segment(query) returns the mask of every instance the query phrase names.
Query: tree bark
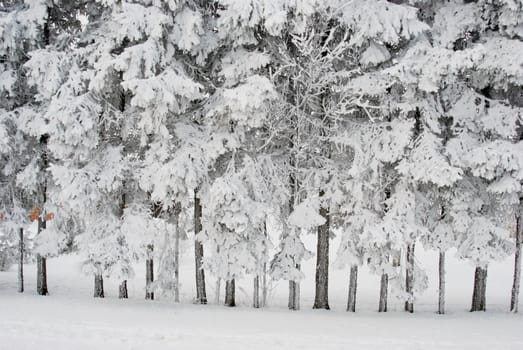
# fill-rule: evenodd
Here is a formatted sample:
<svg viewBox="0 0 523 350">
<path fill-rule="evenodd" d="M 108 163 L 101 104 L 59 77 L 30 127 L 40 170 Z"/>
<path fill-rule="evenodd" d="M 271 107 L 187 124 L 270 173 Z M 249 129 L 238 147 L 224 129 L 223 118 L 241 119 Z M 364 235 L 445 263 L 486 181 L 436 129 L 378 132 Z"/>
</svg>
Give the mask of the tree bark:
<svg viewBox="0 0 523 350">
<path fill-rule="evenodd" d="M 152 284 L 154 280 L 154 269 L 153 254 L 154 246 L 151 244 L 147 246 L 146 272 L 146 290 L 145 299 L 148 300 L 154 300 L 154 293 L 152 290 Z"/>
<path fill-rule="evenodd" d="M 195 270 L 196 278 L 196 292 L 197 290 L 196 302 L 202 304 L 207 304 L 206 290 L 205 283 L 205 275 L 202 261 L 204 254 L 203 244 L 195 237 L 195 262 L 196 272 Z M 195 236 L 201 232 L 202 228 L 201 218 L 202 214 L 202 209 L 200 199 L 197 195 L 197 189 L 194 192 L 194 226 Z"/>
<path fill-rule="evenodd" d="M 46 227 L 45 204 L 47 200 L 47 184 L 46 173 L 48 166 L 48 159 L 47 148 L 49 136 L 47 133 L 41 136 L 39 141 L 41 149 L 41 153 L 39 163 L 39 169 L 42 179 L 40 183 L 39 194 L 39 212 L 37 234 L 40 234 Z M 42 295 L 48 295 L 47 279 L 46 258 L 41 256 L 40 254 L 37 254 L 37 294 Z"/>
<path fill-rule="evenodd" d="M 119 298 L 122 299 L 127 299 L 128 297 L 128 291 L 127 284 L 127 280 L 125 280 L 121 282 L 119 286 Z"/>
<path fill-rule="evenodd" d="M 478 311 L 486 311 L 486 292 L 487 272 L 487 268 L 478 267 L 477 266 L 475 270 L 474 285 L 472 301 L 471 312 Z"/>
<path fill-rule="evenodd" d="M 522 239 L 522 234 L 521 229 L 520 216 L 518 215 L 516 219 L 516 246 L 514 266 L 513 284 L 511 292 L 511 296 L 510 311 L 516 313 L 518 312 L 519 296 L 520 283 L 521 273 L 521 261 Z"/>
<path fill-rule="evenodd" d="M 94 297 L 97 298 L 104 298 L 104 297 L 103 276 L 100 274 L 95 274 L 94 279 Z"/>
<path fill-rule="evenodd" d="M 328 297 L 328 290 L 329 246 L 329 237 L 330 215 L 328 208 L 320 207 L 320 214 L 326 221 L 323 225 L 319 226 L 317 232 L 318 235 L 317 240 L 317 258 L 316 265 L 315 288 L 315 299 L 313 309 L 325 309 L 329 310 Z M 324 197 L 324 192 L 320 191 L 320 197 Z"/>
<path fill-rule="evenodd" d="M 119 286 L 119 294 L 118 298 L 121 299 L 127 299 L 128 297 L 127 280 L 125 280 L 121 282 Z"/>
<path fill-rule="evenodd" d="M 439 278 L 438 301 L 438 313 L 441 314 L 445 314 L 445 252 L 440 250 L 439 255 Z"/>
<path fill-rule="evenodd" d="M 225 302 L 225 306 L 233 307 L 236 306 L 235 303 L 235 281 L 236 280 L 233 279 L 226 281 L 226 285 Z"/>
<path fill-rule="evenodd" d="M 267 283 L 267 264 L 265 261 L 262 266 L 261 283 L 260 280 L 261 286 L 261 296 L 260 307 L 266 307 L 267 303 L 268 286 Z M 264 255 L 265 259 L 267 257 L 269 253 L 268 252 L 267 242 L 265 242 L 264 251 Z M 267 239 L 268 235 L 266 221 L 264 224 L 264 236 L 267 241 Z"/>
<path fill-rule="evenodd" d="M 414 303 L 413 305 L 414 299 L 413 291 L 414 279 L 414 257 L 415 243 L 412 243 L 407 246 L 406 269 L 406 282 L 405 286 L 407 295 L 408 295 L 408 299 L 405 303 L 405 311 L 410 313 L 414 313 Z"/>
<path fill-rule="evenodd" d="M 347 307 L 347 311 L 351 312 L 355 312 L 356 310 L 356 301 L 357 287 L 358 265 L 352 265 L 351 267 L 350 274 L 349 289 Z"/>
<path fill-rule="evenodd" d="M 260 277 L 257 275 L 253 280 L 253 307 L 256 308 L 260 308 Z"/>
<path fill-rule="evenodd" d="M 18 292 L 23 294 L 24 290 L 24 275 L 23 271 L 24 257 L 24 233 L 23 228 L 19 228 L 19 249 L 18 270 Z"/>
<path fill-rule="evenodd" d="M 289 281 L 289 299 L 288 308 L 291 310 L 299 310 L 300 308 L 300 285 L 299 281 Z M 298 263 L 295 268 L 300 269 L 300 265 Z"/>
<path fill-rule="evenodd" d="M 380 290 L 379 307 L 378 311 L 381 312 L 387 312 L 387 304 L 388 284 L 388 274 L 384 273 L 383 273 L 381 277 L 380 286 Z"/>
<path fill-rule="evenodd" d="M 175 281 L 174 288 L 174 294 L 175 302 L 180 302 L 180 293 L 179 272 L 180 250 L 180 231 L 179 218 L 181 210 L 181 205 L 178 203 L 175 207 L 175 214 L 174 212 L 175 220 L 175 225 L 176 233 L 175 231 L 174 254 L 174 277 Z"/>
<path fill-rule="evenodd" d="M 295 281 L 289 281 L 289 289 L 288 304 L 288 308 L 292 310 L 294 309 L 295 301 L 294 303 L 295 293 Z"/>
<path fill-rule="evenodd" d="M 37 253 L 37 293 L 40 295 L 48 295 L 47 280 L 46 258 Z M 38 220 L 38 235 L 46 226 L 45 218 L 41 215 Z"/>
</svg>

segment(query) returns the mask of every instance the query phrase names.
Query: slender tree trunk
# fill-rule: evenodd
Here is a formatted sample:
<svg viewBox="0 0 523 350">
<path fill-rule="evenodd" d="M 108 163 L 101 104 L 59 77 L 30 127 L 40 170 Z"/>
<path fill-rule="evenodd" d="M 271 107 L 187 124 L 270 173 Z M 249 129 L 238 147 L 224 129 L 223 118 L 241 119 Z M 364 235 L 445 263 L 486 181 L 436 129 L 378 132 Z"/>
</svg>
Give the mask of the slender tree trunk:
<svg viewBox="0 0 523 350">
<path fill-rule="evenodd" d="M 478 311 L 486 311 L 486 292 L 487 272 L 487 268 L 476 267 L 475 271 L 474 282 L 474 287 L 472 301 L 471 312 Z"/>
<path fill-rule="evenodd" d="M 104 298 L 104 297 L 103 276 L 100 274 L 95 274 L 94 279 L 94 297 L 97 298 Z"/>
<path fill-rule="evenodd" d="M 260 276 L 258 276 L 258 284 L 262 283 L 261 284 L 261 296 L 260 307 L 266 307 L 267 303 L 267 294 L 268 292 L 267 287 L 268 289 L 267 282 L 267 264 L 265 261 L 262 266 L 261 283 L 260 280 Z M 264 235 L 266 242 L 265 240 L 264 253 L 264 258 L 267 258 L 268 254 L 267 239 L 268 235 L 266 221 L 264 224 Z"/>
<path fill-rule="evenodd" d="M 414 259 L 415 243 L 407 245 L 406 270 L 406 292 L 408 295 L 408 299 L 405 303 L 405 311 L 410 313 L 414 313 L 414 303 L 413 305 L 414 299 L 413 291 L 414 279 Z"/>
<path fill-rule="evenodd" d="M 235 303 L 235 281 L 236 280 L 233 279 L 226 281 L 226 285 L 225 302 L 225 306 L 233 307 L 236 306 Z"/>
<path fill-rule="evenodd" d="M 295 303 L 294 299 L 296 294 L 295 293 L 295 286 L 296 282 L 294 281 L 289 281 L 289 291 L 288 304 L 288 308 L 292 310 L 294 309 Z"/>
<path fill-rule="evenodd" d="M 441 250 L 440 249 L 439 256 L 439 278 L 438 301 L 438 313 L 441 314 L 445 314 L 445 252 Z"/>
<path fill-rule="evenodd" d="M 18 292 L 23 294 L 24 290 L 24 275 L 23 271 L 24 257 L 24 233 L 23 228 L 19 228 L 19 249 L 18 270 Z"/>
<path fill-rule="evenodd" d="M 39 182 L 39 213 L 37 234 L 39 234 L 46 228 L 45 207 L 47 196 L 47 178 L 46 174 L 49 163 L 48 154 L 48 146 L 49 134 L 44 134 L 40 136 L 39 142 L 41 150 L 39 162 Z M 37 294 L 42 295 L 48 295 L 47 279 L 46 258 L 41 256 L 40 254 L 37 254 Z M 43 33 L 43 40 L 46 46 L 50 44 L 50 40 L 49 15 L 48 18 L 44 24 Z M 47 13 L 50 14 L 50 8 L 47 6 Z"/>
<path fill-rule="evenodd" d="M 197 303 L 203 304 L 207 304 L 206 290 L 205 285 L 205 275 L 202 261 L 204 254 L 203 244 L 195 236 L 195 246 L 196 286 L 197 295 L 196 298 Z M 197 195 L 197 189 L 194 192 L 194 227 L 195 235 L 201 232 L 202 228 L 201 218 L 202 214 L 202 209 L 200 199 Z"/>
<path fill-rule="evenodd" d="M 358 269 L 358 265 L 352 265 L 350 270 L 350 274 L 349 289 L 347 307 L 347 311 L 351 312 L 355 312 L 356 310 L 356 301 L 357 287 Z"/>
<path fill-rule="evenodd" d="M 175 225 L 176 233 L 175 231 L 174 254 L 174 277 L 175 281 L 174 288 L 174 294 L 175 302 L 180 302 L 180 289 L 179 276 L 180 254 L 180 231 L 179 218 L 181 210 L 181 205 L 178 203 L 175 208 Z"/>
<path fill-rule="evenodd" d="M 383 273 L 381 277 L 380 286 L 379 310 L 377 311 L 382 312 L 387 312 L 387 304 L 388 284 L 388 274 L 384 273 Z"/>
<path fill-rule="evenodd" d="M 48 295 L 47 280 L 46 258 L 37 253 L 37 293 L 40 295 Z M 42 213 L 38 220 L 38 235 L 46 227 L 45 216 L 44 218 Z"/>
<path fill-rule="evenodd" d="M 125 280 L 121 282 L 119 286 L 119 299 L 127 299 L 128 297 L 128 291 L 127 284 L 127 280 Z"/>
<path fill-rule="evenodd" d="M 154 280 L 154 269 L 153 254 L 154 246 L 151 244 L 147 246 L 146 272 L 146 290 L 145 299 L 148 300 L 154 300 L 154 293 L 152 290 L 152 284 Z"/>
<path fill-rule="evenodd" d="M 291 310 L 299 310 L 300 308 L 300 285 L 299 281 L 289 281 L 289 299 L 288 308 Z M 295 268 L 300 269 L 300 265 L 298 263 Z"/>
<path fill-rule="evenodd" d="M 253 280 L 253 307 L 256 308 L 260 308 L 260 277 L 257 275 Z"/>
<path fill-rule="evenodd" d="M 119 208 L 119 216 L 122 221 L 125 212 L 126 204 L 126 194 L 125 190 L 126 184 L 124 180 L 122 183 L 122 192 L 120 197 Z M 127 280 L 123 280 L 119 285 L 118 296 L 119 299 L 128 299 Z M 121 92 L 120 99 L 120 111 L 123 112 L 125 104 L 125 94 Z M 124 239 L 125 234 L 123 234 L 121 238 L 120 236 L 117 241 L 119 245 L 125 245 L 125 237 Z M 123 140 L 121 137 L 120 141 L 123 145 Z"/>
<path fill-rule="evenodd" d="M 516 246 L 514 266 L 513 284 L 511 294 L 510 312 L 518 313 L 519 295 L 520 284 L 521 272 L 521 261 L 522 239 L 522 233 L 520 219 L 519 214 L 516 219 Z"/>
<path fill-rule="evenodd" d="M 318 234 L 317 241 L 317 260 L 316 265 L 315 288 L 315 299 L 313 309 L 329 309 L 328 298 L 328 292 L 329 246 L 329 236 L 330 216 L 328 208 L 320 207 L 320 215 L 325 218 L 326 222 L 322 225 L 318 227 L 317 234 Z M 324 197 L 324 192 L 320 191 L 320 197 Z"/>
</svg>

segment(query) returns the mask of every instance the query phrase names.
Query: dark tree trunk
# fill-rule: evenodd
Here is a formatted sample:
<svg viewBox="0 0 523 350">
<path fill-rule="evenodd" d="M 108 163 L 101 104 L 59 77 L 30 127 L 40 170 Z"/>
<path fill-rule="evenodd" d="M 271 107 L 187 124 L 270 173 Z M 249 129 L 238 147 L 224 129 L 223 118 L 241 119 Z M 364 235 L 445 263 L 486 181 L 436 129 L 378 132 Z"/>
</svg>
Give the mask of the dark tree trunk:
<svg viewBox="0 0 523 350">
<path fill-rule="evenodd" d="M 289 301 L 288 306 L 290 310 L 299 310 L 300 308 L 300 285 L 299 281 L 289 281 Z M 300 265 L 298 263 L 295 268 L 300 269 Z"/>
<path fill-rule="evenodd" d="M 41 256 L 40 254 L 37 254 L 37 293 L 40 295 L 48 295 L 47 281 L 46 258 Z M 46 227 L 45 218 L 40 217 L 38 220 L 38 234 Z"/>
<path fill-rule="evenodd" d="M 197 290 L 196 302 L 202 304 L 207 304 L 206 290 L 205 283 L 205 275 L 202 261 L 204 254 L 203 244 L 195 237 L 195 262 L 196 272 L 195 270 L 196 278 L 196 292 Z M 201 232 L 202 228 L 201 218 L 202 214 L 202 209 L 200 199 L 197 195 L 197 191 L 195 189 L 194 194 L 194 226 L 195 236 Z"/>
<path fill-rule="evenodd" d="M 445 314 L 445 252 L 440 250 L 439 255 L 439 278 L 438 301 L 438 313 L 441 314 Z"/>
<path fill-rule="evenodd" d="M 264 261 L 263 268 L 261 279 L 261 288 L 262 292 L 261 303 L 261 307 L 266 307 L 267 305 L 267 296 L 268 292 L 267 277 L 267 263 L 265 262 Z M 267 230 L 266 223 L 264 223 L 264 236 L 267 240 L 268 235 Z M 266 244 L 264 249 L 265 253 L 264 252 L 265 257 L 268 256 L 268 248 Z"/>
<path fill-rule="evenodd" d="M 175 230 L 176 228 L 174 247 L 174 277 L 175 281 L 174 288 L 174 296 L 175 302 L 180 302 L 179 275 L 180 239 L 180 231 L 179 218 L 181 211 L 181 206 L 178 202 L 175 207 L 174 217 L 175 221 Z"/>
<path fill-rule="evenodd" d="M 128 297 L 127 280 L 125 280 L 121 282 L 119 286 L 119 296 L 117 296 L 121 299 L 127 299 Z"/>
<path fill-rule="evenodd" d="M 387 304 L 388 284 L 388 274 L 384 273 L 383 273 L 381 277 L 380 286 L 380 290 L 379 307 L 378 311 L 381 312 L 387 312 Z"/>
<path fill-rule="evenodd" d="M 413 293 L 414 279 L 414 259 L 415 243 L 407 245 L 406 270 L 406 282 L 405 286 L 407 295 L 408 295 L 408 299 L 405 303 L 405 311 L 410 313 L 414 313 L 414 303 L 413 305 L 414 297 Z"/>
<path fill-rule="evenodd" d="M 347 307 L 347 311 L 351 312 L 355 312 L 356 310 L 356 301 L 357 287 L 358 265 L 352 265 L 350 270 L 350 274 L 349 289 Z"/>
<path fill-rule="evenodd" d="M 487 272 L 487 268 L 476 267 L 475 271 L 474 282 L 474 287 L 472 301 L 471 312 L 478 311 L 486 311 L 486 292 Z"/>
<path fill-rule="evenodd" d="M 511 294 L 511 298 L 510 311 L 516 313 L 518 312 L 519 296 L 520 283 L 521 273 L 521 261 L 522 239 L 522 234 L 521 229 L 520 216 L 518 215 L 516 219 L 516 246 L 514 266 L 513 284 Z"/>
<path fill-rule="evenodd" d="M 265 263 L 263 267 L 262 284 L 262 294 L 261 307 L 266 307 L 267 305 L 267 296 L 268 292 L 267 277 L 267 267 Z"/>
<path fill-rule="evenodd" d="M 253 307 L 256 308 L 260 308 L 260 277 L 258 276 L 256 276 L 253 281 Z"/>
<path fill-rule="evenodd" d="M 329 309 L 328 298 L 328 292 L 329 246 L 329 236 L 330 216 L 329 209 L 320 206 L 320 214 L 326 221 L 323 225 L 319 226 L 317 232 L 318 235 L 317 240 L 317 260 L 316 265 L 315 288 L 315 299 L 313 307 L 315 309 Z M 324 193 L 322 190 L 319 197 L 323 197 Z"/>
<path fill-rule="evenodd" d="M 104 298 L 104 297 L 103 276 L 100 274 L 96 274 L 94 277 L 94 297 L 97 298 Z"/>
<path fill-rule="evenodd" d="M 294 300 L 296 295 L 295 292 L 295 281 L 289 281 L 289 289 L 288 308 L 292 310 L 293 310 L 295 306 L 295 302 Z"/>
<path fill-rule="evenodd" d="M 39 202 L 40 205 L 39 212 L 37 234 L 40 234 L 46 227 L 45 205 L 47 198 L 47 186 L 46 173 L 48 166 L 48 161 L 47 146 L 49 137 L 48 133 L 41 136 L 39 141 L 41 150 L 39 169 L 42 180 L 40 184 L 39 195 L 40 195 Z M 40 254 L 37 254 L 37 294 L 42 295 L 48 295 L 47 279 L 46 258 L 41 256 Z"/>
<path fill-rule="evenodd" d="M 225 306 L 233 307 L 236 306 L 235 303 L 235 281 L 236 280 L 233 279 L 226 281 Z"/>
<path fill-rule="evenodd" d="M 148 300 L 154 300 L 154 293 L 152 290 L 152 284 L 154 280 L 154 272 L 153 253 L 154 247 L 152 244 L 147 246 L 146 272 L 146 290 L 145 299 Z"/>
<path fill-rule="evenodd" d="M 23 228 L 19 228 L 19 249 L 18 270 L 18 292 L 23 293 L 24 291 L 24 275 L 23 271 L 24 257 L 24 235 Z"/>
</svg>

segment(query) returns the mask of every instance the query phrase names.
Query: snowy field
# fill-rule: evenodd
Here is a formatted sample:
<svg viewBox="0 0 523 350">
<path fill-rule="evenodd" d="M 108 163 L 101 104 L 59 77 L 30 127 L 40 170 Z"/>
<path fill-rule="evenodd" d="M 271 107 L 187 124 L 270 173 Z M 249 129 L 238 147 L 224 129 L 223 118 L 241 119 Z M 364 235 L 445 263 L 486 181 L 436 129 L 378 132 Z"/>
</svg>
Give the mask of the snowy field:
<svg viewBox="0 0 523 350">
<path fill-rule="evenodd" d="M 176 349 L 180 350 L 201 349 L 253 350 L 258 349 L 417 349 L 421 350 L 442 349 L 523 349 L 523 316 L 507 313 L 511 282 L 512 260 L 493 265 L 489 268 L 488 309 L 486 313 L 468 313 L 473 274 L 473 268 L 466 263 L 449 259 L 447 304 L 448 314 L 443 316 L 435 314 L 437 296 L 434 281 L 437 264 L 436 254 L 429 252 L 418 254 L 418 259 L 429 271 L 430 288 L 417 301 L 415 314 L 411 315 L 401 311 L 401 303 L 389 299 L 390 313 L 377 314 L 378 279 L 363 270 L 360 275 L 358 297 L 358 312 L 352 315 L 344 311 L 347 287 L 347 271 L 331 270 L 331 311 L 311 310 L 313 295 L 313 260 L 304 266 L 308 278 L 302 284 L 302 310 L 297 312 L 288 311 L 285 306 L 286 284 L 282 282 L 273 286 L 269 308 L 257 310 L 250 308 L 250 281 L 245 279 L 236 292 L 239 307 L 231 309 L 218 305 L 191 305 L 191 299 L 194 294 L 191 250 L 189 245 L 183 257 L 182 304 L 176 304 L 168 300 L 143 301 L 144 288 L 143 271 L 138 265 L 135 279 L 129 282 L 130 300 L 117 300 L 117 281 L 105 279 L 106 299 L 92 299 L 92 279 L 81 274 L 79 256 L 67 256 L 48 260 L 50 296 L 38 297 L 35 292 L 35 269 L 33 265 L 26 265 L 26 294 L 16 294 L 16 269 L 0 273 L 0 350 L 125 349 Z M 208 292 L 210 301 L 214 300 L 214 281 L 208 277 Z"/>
</svg>

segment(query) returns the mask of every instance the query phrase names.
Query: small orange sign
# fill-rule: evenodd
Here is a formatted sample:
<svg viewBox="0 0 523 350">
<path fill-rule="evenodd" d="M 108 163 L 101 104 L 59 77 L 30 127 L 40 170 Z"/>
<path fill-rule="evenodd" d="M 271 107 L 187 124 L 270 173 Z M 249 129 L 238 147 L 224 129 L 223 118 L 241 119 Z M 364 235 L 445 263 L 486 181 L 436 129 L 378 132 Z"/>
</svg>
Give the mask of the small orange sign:
<svg viewBox="0 0 523 350">
<path fill-rule="evenodd" d="M 54 218 L 54 214 L 52 213 L 46 213 L 46 218 L 45 216 L 46 221 L 49 221 L 53 219 Z"/>
</svg>

